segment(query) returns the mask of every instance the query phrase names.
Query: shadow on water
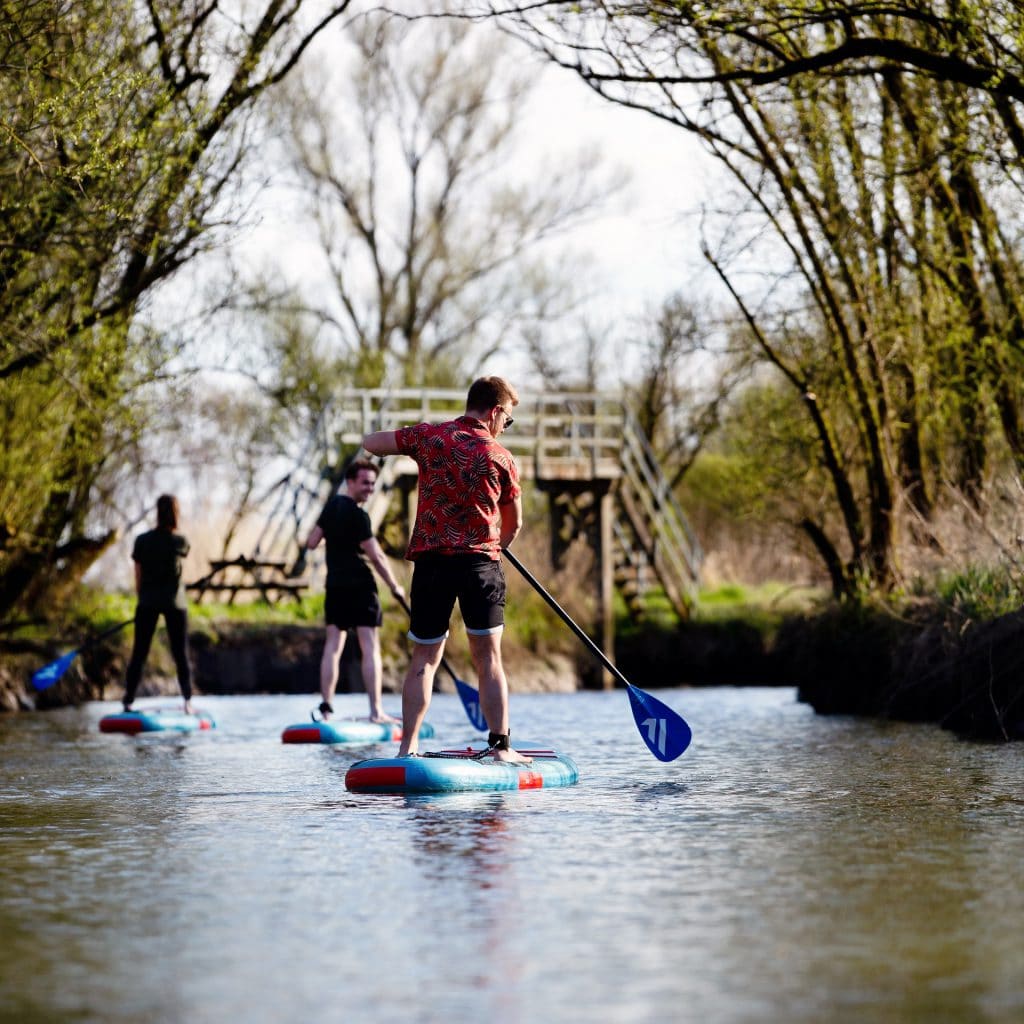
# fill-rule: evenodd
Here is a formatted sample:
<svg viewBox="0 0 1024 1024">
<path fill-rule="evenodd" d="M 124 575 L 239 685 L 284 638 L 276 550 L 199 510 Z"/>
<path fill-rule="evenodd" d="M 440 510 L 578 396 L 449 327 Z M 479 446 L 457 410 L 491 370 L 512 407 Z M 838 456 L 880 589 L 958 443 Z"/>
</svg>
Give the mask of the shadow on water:
<svg viewBox="0 0 1024 1024">
<path fill-rule="evenodd" d="M 632 795 L 635 800 L 640 803 L 656 801 L 666 798 L 682 796 L 688 793 L 690 788 L 688 784 L 682 782 L 668 781 L 661 781 L 648 784 L 639 784 L 633 787 Z"/>
</svg>

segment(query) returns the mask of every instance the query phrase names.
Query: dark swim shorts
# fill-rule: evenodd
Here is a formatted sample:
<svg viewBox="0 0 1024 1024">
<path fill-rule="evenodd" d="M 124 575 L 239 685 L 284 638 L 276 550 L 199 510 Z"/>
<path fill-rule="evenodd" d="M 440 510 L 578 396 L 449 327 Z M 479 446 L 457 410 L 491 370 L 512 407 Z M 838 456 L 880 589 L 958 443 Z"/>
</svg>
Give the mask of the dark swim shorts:
<svg viewBox="0 0 1024 1024">
<path fill-rule="evenodd" d="M 380 627 L 382 620 L 382 612 L 376 587 L 369 588 L 328 587 L 325 592 L 325 603 L 324 616 L 326 625 L 333 625 L 343 630 L 363 626 Z"/>
<path fill-rule="evenodd" d="M 506 591 L 505 579 L 500 561 L 479 554 L 449 555 L 423 554 L 416 559 L 411 586 L 411 601 L 412 615 L 409 636 L 413 641 L 426 644 L 438 642 L 447 636 L 451 616 L 456 599 L 468 634 L 485 635 L 498 632 L 503 628 Z"/>
</svg>

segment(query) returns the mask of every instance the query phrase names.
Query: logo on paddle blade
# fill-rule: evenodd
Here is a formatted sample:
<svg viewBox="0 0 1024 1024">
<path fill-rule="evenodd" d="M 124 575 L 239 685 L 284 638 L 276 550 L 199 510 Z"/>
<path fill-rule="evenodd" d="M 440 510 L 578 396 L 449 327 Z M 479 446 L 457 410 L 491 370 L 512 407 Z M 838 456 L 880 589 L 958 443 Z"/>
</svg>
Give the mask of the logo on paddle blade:
<svg viewBox="0 0 1024 1024">
<path fill-rule="evenodd" d="M 468 684 L 457 678 L 455 680 L 457 690 L 467 715 L 474 727 L 481 731 L 487 731 L 488 726 L 480 705 L 478 692 Z"/>
<path fill-rule="evenodd" d="M 630 684 L 628 692 L 636 725 L 649 749 L 659 760 L 667 762 L 676 759 L 688 748 L 692 737 L 691 730 L 683 718 L 665 704 Z"/>
</svg>

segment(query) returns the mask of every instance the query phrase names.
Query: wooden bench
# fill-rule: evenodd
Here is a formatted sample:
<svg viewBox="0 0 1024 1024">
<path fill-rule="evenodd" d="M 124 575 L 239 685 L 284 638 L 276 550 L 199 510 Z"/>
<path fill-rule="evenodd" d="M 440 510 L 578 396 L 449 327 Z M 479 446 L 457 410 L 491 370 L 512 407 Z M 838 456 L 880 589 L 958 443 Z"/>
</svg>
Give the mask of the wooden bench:
<svg viewBox="0 0 1024 1024">
<path fill-rule="evenodd" d="M 199 604 L 207 593 L 228 595 L 228 605 L 233 604 L 239 593 L 253 593 L 269 604 L 273 604 L 284 595 L 298 601 L 309 585 L 308 581 L 291 579 L 287 575 L 288 563 L 280 560 L 257 559 L 241 556 L 230 560 L 212 560 L 209 574 L 186 586 Z"/>
</svg>

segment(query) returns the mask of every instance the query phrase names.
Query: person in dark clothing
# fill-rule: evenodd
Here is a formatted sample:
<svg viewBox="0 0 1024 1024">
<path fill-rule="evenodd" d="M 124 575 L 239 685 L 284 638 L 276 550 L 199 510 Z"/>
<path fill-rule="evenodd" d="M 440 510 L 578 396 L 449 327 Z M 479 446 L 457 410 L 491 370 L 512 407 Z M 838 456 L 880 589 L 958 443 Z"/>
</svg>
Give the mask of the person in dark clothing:
<svg viewBox="0 0 1024 1024">
<path fill-rule="evenodd" d="M 127 669 L 123 705 L 126 712 L 131 710 L 159 618 L 163 615 L 186 713 L 192 713 L 191 697 L 192 691 L 187 639 L 187 601 L 182 574 L 183 561 L 189 551 L 189 541 L 178 532 L 179 508 L 175 495 L 163 494 L 157 500 L 157 528 L 136 537 L 132 555 L 134 563 L 137 600 L 134 624 L 134 640 L 132 653 Z"/>
<path fill-rule="evenodd" d="M 318 711 L 326 721 L 334 711 L 331 704 L 338 680 L 339 662 L 348 630 L 356 629 L 361 651 L 361 669 L 370 707 L 370 720 L 376 722 L 398 722 L 395 718 L 385 713 L 382 706 L 382 667 L 379 634 L 382 616 L 376 583 L 370 568 L 371 563 L 396 598 L 404 604 L 406 594 L 394 577 L 379 543 L 373 535 L 372 525 L 363 505 L 374 491 L 378 473 L 377 466 L 366 460 L 354 460 L 346 469 L 343 493 L 334 495 L 327 503 L 306 542 L 307 549 L 312 550 L 326 540 L 325 640 L 320 669 L 321 704 Z"/>
</svg>

